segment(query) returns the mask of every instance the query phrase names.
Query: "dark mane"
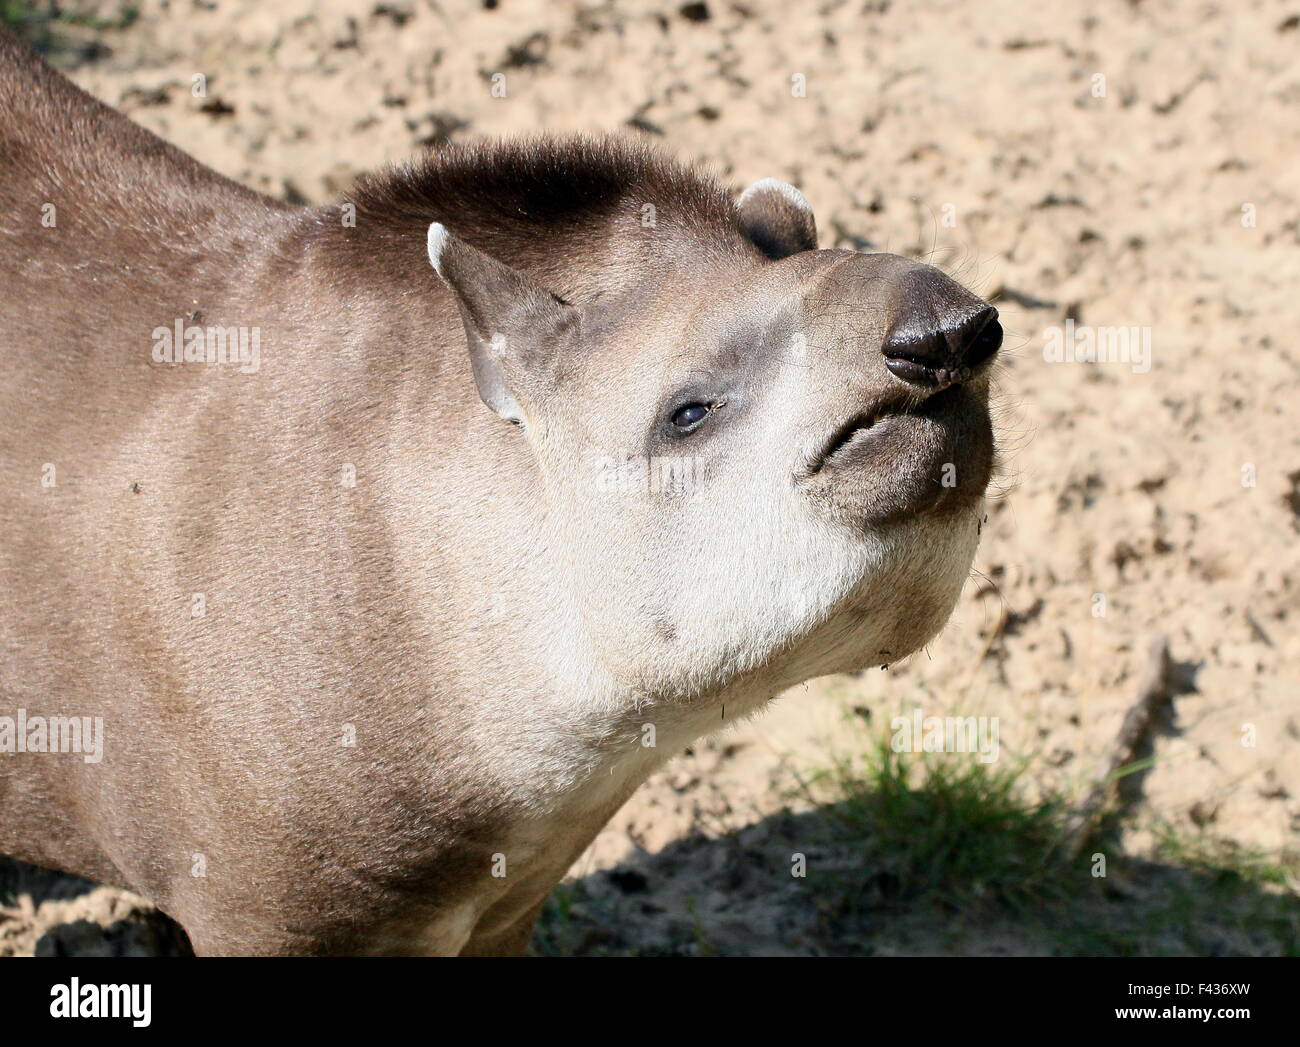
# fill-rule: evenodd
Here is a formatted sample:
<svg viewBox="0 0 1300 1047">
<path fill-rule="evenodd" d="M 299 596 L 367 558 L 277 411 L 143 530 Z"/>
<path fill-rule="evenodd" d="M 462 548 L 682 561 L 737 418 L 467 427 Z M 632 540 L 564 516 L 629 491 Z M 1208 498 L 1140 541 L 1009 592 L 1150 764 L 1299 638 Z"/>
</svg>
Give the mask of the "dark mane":
<svg viewBox="0 0 1300 1047">
<path fill-rule="evenodd" d="M 730 194 L 714 179 L 640 143 L 616 137 L 546 136 L 520 140 L 492 140 L 446 147 L 362 179 L 348 197 L 357 208 L 357 224 L 405 236 L 436 220 L 486 250 L 513 254 L 517 265 L 544 250 L 592 248 L 616 235 L 623 240 L 658 241 L 661 248 L 689 243 L 711 254 L 753 251 L 739 227 Z M 653 223 L 646 223 L 646 205 L 653 207 Z"/>
</svg>

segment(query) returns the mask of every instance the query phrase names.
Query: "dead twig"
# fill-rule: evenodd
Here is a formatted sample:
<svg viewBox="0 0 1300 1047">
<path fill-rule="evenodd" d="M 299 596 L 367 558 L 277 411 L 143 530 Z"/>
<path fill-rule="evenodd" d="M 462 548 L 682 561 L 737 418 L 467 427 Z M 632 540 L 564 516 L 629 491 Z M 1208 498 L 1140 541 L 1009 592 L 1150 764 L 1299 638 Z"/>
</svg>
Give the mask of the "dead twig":
<svg viewBox="0 0 1300 1047">
<path fill-rule="evenodd" d="M 1113 744 L 1111 757 L 1108 764 L 1068 823 L 1064 837 L 1065 854 L 1072 858 L 1080 852 L 1099 822 L 1114 792 L 1121 770 L 1135 762 L 1137 751 L 1148 737 L 1156 722 L 1157 713 L 1169 699 L 1172 667 L 1167 636 L 1161 634 L 1152 644 L 1135 701 L 1128 711 Z"/>
</svg>

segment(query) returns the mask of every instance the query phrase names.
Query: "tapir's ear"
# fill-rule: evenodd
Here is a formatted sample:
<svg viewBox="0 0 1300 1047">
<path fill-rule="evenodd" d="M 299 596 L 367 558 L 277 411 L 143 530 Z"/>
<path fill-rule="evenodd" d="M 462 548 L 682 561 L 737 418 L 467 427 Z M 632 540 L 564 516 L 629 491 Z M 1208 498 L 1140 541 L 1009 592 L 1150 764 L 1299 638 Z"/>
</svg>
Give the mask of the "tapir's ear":
<svg viewBox="0 0 1300 1047">
<path fill-rule="evenodd" d="M 547 376 L 553 372 L 554 350 L 576 330 L 579 312 L 531 278 L 453 236 L 441 223 L 430 224 L 426 245 L 431 265 L 454 294 L 464 323 L 475 381 L 482 401 L 500 416 L 513 422 L 523 422 L 530 391 L 537 396 Z"/>
<path fill-rule="evenodd" d="M 768 258 L 779 259 L 804 251 L 817 249 L 817 238 L 815 220 L 811 206 L 800 191 L 787 183 L 769 178 L 752 183 L 739 197 L 736 205 L 742 227 L 748 237 Z"/>
</svg>

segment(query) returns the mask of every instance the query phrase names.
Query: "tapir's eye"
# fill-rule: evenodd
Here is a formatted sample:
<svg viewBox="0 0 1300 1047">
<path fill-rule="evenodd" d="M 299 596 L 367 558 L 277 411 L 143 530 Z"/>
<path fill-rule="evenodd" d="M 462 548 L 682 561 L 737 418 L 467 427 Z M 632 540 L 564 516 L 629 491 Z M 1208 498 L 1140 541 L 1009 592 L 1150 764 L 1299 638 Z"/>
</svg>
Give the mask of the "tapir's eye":
<svg viewBox="0 0 1300 1047">
<path fill-rule="evenodd" d="M 711 410 L 711 405 L 700 403 L 691 403 L 678 409 L 672 416 L 672 424 L 680 430 L 689 430 L 699 425 Z"/>
</svg>

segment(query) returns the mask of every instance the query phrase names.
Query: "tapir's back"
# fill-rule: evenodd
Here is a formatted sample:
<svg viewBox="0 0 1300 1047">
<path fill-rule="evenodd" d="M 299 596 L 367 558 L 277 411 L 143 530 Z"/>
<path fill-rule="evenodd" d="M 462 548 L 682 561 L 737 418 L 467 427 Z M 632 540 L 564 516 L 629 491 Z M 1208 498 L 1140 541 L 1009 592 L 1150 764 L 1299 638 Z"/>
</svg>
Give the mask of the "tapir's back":
<svg viewBox="0 0 1300 1047">
<path fill-rule="evenodd" d="M 98 240 L 138 232 L 162 247 L 170 247 L 174 238 L 229 227 L 239 208 L 275 208 L 276 203 L 219 175 L 72 84 L 11 33 L 0 26 L 0 201 L 4 206 L 4 226 L 0 230 L 7 241 L 35 245 L 22 208 L 36 198 L 35 228 L 65 228 L 62 218 L 54 225 L 41 223 L 40 203 L 58 203 L 60 196 L 86 219 L 93 213 L 99 220 L 79 223 L 79 233 Z"/>
<path fill-rule="evenodd" d="M 148 361 L 148 327 L 140 337 L 145 354 L 106 338 L 107 332 L 126 330 L 135 314 L 145 323 L 183 300 L 184 285 L 218 281 L 233 251 L 248 251 L 247 230 L 259 228 L 258 217 L 276 213 L 280 205 L 225 179 L 74 86 L 7 31 L 0 28 L 0 279 L 7 293 L 0 300 L 0 349 L 8 374 L 25 353 L 39 356 L 48 375 L 75 371 L 81 363 L 128 366 Z M 112 381 L 112 372 L 98 371 L 94 385 Z"/>
</svg>

